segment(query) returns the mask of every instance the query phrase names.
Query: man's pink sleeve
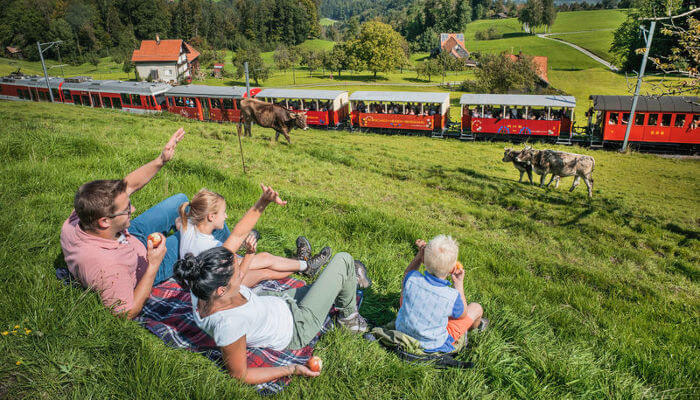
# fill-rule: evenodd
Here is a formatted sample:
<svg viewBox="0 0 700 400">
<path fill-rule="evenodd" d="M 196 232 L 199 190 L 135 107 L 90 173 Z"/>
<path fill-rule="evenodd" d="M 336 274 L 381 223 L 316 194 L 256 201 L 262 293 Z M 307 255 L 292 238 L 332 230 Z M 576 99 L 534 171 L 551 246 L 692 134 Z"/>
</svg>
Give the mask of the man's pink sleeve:
<svg viewBox="0 0 700 400">
<path fill-rule="evenodd" d="M 111 265 L 107 267 L 99 269 L 100 273 L 99 277 L 93 283 L 93 290 L 98 292 L 105 307 L 109 308 L 113 307 L 112 312 L 116 314 L 130 310 L 133 306 L 134 300 L 135 277 L 129 272 L 129 268 L 124 265 Z"/>
</svg>

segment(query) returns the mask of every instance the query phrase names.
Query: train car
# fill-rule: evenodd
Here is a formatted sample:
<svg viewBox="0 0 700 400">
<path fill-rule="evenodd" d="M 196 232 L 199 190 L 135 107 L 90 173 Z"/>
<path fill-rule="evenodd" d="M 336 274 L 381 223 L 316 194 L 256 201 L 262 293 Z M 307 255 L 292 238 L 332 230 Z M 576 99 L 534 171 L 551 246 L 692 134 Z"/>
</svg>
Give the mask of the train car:
<svg viewBox="0 0 700 400">
<path fill-rule="evenodd" d="M 476 94 L 463 94 L 460 100 L 462 111 L 461 132 L 462 136 L 471 134 L 475 137 L 500 136 L 510 139 L 523 136 L 548 137 L 570 136 L 573 130 L 574 112 L 576 101 L 573 96 L 546 95 Z"/>
<path fill-rule="evenodd" d="M 163 95 L 172 86 L 162 83 L 136 82 L 129 82 L 113 80 L 94 80 L 89 77 L 83 77 L 57 78 L 53 77 L 48 80 L 55 102 L 101 108 L 114 108 L 137 113 L 157 112 L 162 110 L 165 99 Z M 50 101 L 45 77 L 5 77 L 0 84 L 0 94 L 5 98 L 36 101 Z"/>
<path fill-rule="evenodd" d="M 450 102 L 448 93 L 440 93 L 360 91 L 352 94 L 349 98 L 351 116 L 350 121 L 351 127 L 388 129 L 392 130 L 407 131 L 415 130 L 444 133 L 448 123 Z"/>
<path fill-rule="evenodd" d="M 304 112 L 307 117 L 307 124 L 317 126 L 336 127 L 340 125 L 347 119 L 349 107 L 348 102 L 348 91 L 324 90 L 315 90 L 281 89 L 271 88 L 262 90 L 254 96 L 262 100 L 283 106 L 295 112 Z"/>
<path fill-rule="evenodd" d="M 688 96 L 639 96 L 637 105 L 628 140 L 632 144 L 643 146 L 683 147 L 697 149 L 700 142 L 700 97 Z M 621 96 L 591 95 L 592 106 L 589 112 L 589 123 L 592 133 L 603 139 L 603 145 L 619 147 L 624 139 L 633 99 L 633 96 Z"/>
<path fill-rule="evenodd" d="M 0 78 L 0 99 L 11 100 L 42 101 L 50 101 L 50 97 L 47 87 L 45 77 L 29 76 L 8 76 Z M 60 92 L 60 88 L 64 80 L 61 78 L 49 77 L 49 85 L 53 93 L 54 101 L 61 102 Z"/>
<path fill-rule="evenodd" d="M 181 115 L 185 117 L 202 121 L 235 122 L 240 122 L 240 100 L 246 96 L 246 88 L 237 86 L 232 87 L 224 86 L 189 85 L 175 86 L 166 93 L 167 108 L 169 112 Z M 258 88 L 251 88 L 251 95 L 254 95 L 261 90 Z"/>
</svg>

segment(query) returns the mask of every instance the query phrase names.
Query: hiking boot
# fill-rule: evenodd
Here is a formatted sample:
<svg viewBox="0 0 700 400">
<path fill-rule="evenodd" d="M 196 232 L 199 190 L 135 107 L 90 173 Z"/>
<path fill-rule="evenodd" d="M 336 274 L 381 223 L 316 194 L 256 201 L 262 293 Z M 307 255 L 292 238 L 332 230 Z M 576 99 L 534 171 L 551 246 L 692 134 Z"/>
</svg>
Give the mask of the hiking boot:
<svg viewBox="0 0 700 400">
<path fill-rule="evenodd" d="M 477 328 L 477 332 L 482 332 L 487 329 L 487 328 L 489 324 L 489 320 L 485 318 L 482 317 L 479 325 Z"/>
<path fill-rule="evenodd" d="M 307 260 L 307 268 L 303 271 L 301 273 L 309 277 L 314 277 L 326 263 L 328 263 L 331 257 L 331 248 L 326 245 L 319 253 Z"/>
<path fill-rule="evenodd" d="M 360 315 L 358 311 L 356 311 L 349 316 L 344 318 L 337 317 L 337 323 L 342 326 L 354 333 L 366 333 L 369 329 L 367 321 Z"/>
<path fill-rule="evenodd" d="M 308 261 L 312 254 L 312 250 L 311 245 L 307 238 L 303 236 L 299 236 L 296 241 L 297 249 L 297 259 L 300 260 Z"/>
<path fill-rule="evenodd" d="M 372 284 L 371 280 L 368 276 L 365 264 L 358 260 L 354 260 L 355 271 L 357 278 L 357 287 L 360 289 L 365 289 L 369 288 Z"/>
</svg>

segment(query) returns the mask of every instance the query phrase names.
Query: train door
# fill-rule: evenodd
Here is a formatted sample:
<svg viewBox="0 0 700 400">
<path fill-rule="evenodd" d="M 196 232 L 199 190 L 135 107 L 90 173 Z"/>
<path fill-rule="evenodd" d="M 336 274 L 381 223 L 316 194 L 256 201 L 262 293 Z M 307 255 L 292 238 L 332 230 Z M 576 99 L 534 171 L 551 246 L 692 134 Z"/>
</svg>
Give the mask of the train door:
<svg viewBox="0 0 700 400">
<path fill-rule="evenodd" d="M 210 107 L 209 103 L 208 98 L 199 98 L 198 100 L 201 105 L 202 109 L 202 115 L 204 120 L 207 121 L 211 119 L 210 116 Z"/>
<path fill-rule="evenodd" d="M 98 107 L 102 107 L 102 102 L 100 101 L 100 97 L 98 93 L 93 93 L 91 94 L 92 102 L 92 106 L 98 108 Z"/>
</svg>

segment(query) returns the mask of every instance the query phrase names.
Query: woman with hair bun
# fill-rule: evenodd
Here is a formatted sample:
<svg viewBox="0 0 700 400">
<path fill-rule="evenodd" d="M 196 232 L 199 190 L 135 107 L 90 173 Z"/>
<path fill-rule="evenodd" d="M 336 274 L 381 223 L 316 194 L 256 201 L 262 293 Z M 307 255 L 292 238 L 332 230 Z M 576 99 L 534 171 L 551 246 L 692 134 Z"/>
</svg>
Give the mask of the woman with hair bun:
<svg viewBox="0 0 700 400">
<path fill-rule="evenodd" d="M 193 307 L 193 317 L 198 326 L 212 337 L 221 350 L 225 364 L 231 376 L 249 384 L 267 382 L 284 376 L 297 375 L 313 377 L 320 375 L 300 363 L 280 367 L 248 368 L 246 356 L 246 347 L 271 348 L 277 350 L 304 348 L 318 333 L 331 307 L 335 306 L 339 311 L 338 323 L 356 333 L 367 332 L 367 323 L 358 311 L 356 301 L 357 279 L 354 259 L 347 253 L 337 253 L 312 285 L 280 292 L 253 293 L 250 288 L 258 283 L 254 277 L 246 273 L 253 259 L 257 243 L 255 237 L 249 236 L 245 241 L 246 254 L 241 260 L 225 247 L 216 247 L 205 251 L 196 257 L 189 253 L 175 264 L 174 275 L 183 287 L 190 288 Z"/>
</svg>

